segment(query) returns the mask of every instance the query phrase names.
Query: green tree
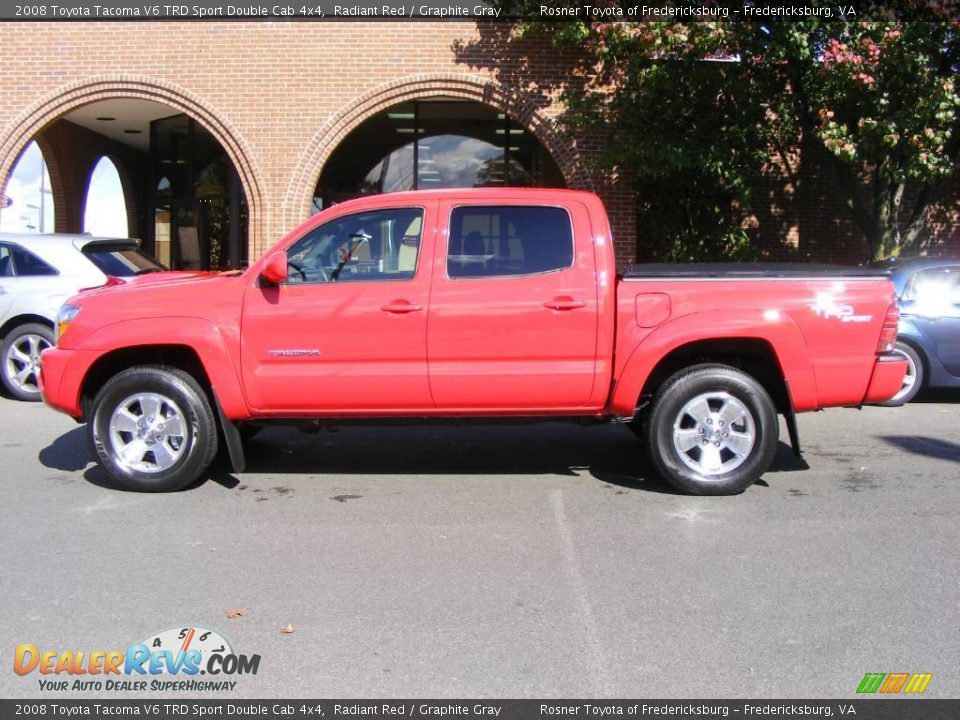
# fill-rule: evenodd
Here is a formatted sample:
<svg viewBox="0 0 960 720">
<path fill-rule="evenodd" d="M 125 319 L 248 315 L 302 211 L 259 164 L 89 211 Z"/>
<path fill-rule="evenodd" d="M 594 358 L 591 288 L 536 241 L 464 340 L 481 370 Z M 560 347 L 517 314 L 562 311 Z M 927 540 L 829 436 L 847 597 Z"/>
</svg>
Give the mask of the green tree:
<svg viewBox="0 0 960 720">
<path fill-rule="evenodd" d="M 960 168 L 960 24 L 937 14 L 935 3 L 916 3 L 910 17 L 875 7 L 872 19 L 849 18 L 818 22 L 524 22 L 515 29 L 518 36 L 549 32 L 559 46 L 582 50 L 560 95 L 567 108 L 561 121 L 570 127 L 605 132 L 607 139 L 602 164 L 634 183 L 641 199 L 641 232 L 663 239 L 662 256 L 672 259 L 751 256 L 751 250 L 742 226 L 756 179 L 774 154 L 791 173 L 789 151 L 805 139 L 820 144 L 838 173 L 846 205 L 869 244 L 871 260 L 922 250 L 928 236 L 927 216 L 943 182 Z M 509 13 L 534 12 L 543 4 L 504 2 Z"/>
</svg>

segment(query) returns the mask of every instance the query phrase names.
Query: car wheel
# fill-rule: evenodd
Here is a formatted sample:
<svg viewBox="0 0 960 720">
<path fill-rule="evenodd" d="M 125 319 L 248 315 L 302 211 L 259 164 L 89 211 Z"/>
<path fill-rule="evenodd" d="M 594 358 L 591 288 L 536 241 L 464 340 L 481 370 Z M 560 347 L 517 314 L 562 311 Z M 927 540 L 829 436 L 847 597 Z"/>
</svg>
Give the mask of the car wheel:
<svg viewBox="0 0 960 720">
<path fill-rule="evenodd" d="M 0 377 L 6 390 L 16 399 L 27 401 L 41 401 L 41 395 L 39 386 L 40 354 L 43 350 L 52 347 L 54 343 L 53 330 L 35 322 L 12 328 L 4 339 L 0 353 L 3 365 Z"/>
<path fill-rule="evenodd" d="M 125 489 L 146 492 L 164 492 L 178 490 L 199 479 L 215 457 L 218 445 L 218 430 L 209 400 L 197 381 L 188 373 L 170 367 L 144 366 L 125 370 L 109 380 L 96 395 L 88 426 L 88 436 L 96 457 L 109 476 Z"/>
<path fill-rule="evenodd" d="M 775 406 L 767 391 L 750 375 L 726 365 L 699 365 L 676 373 L 663 384 L 654 401 L 647 428 L 647 446 L 650 457 L 660 475 L 674 487 L 686 493 L 702 495 L 730 495 L 740 493 L 756 482 L 769 466 L 775 453 L 779 430 Z"/>
<path fill-rule="evenodd" d="M 905 358 L 907 362 L 907 369 L 901 389 L 891 399 L 880 404 L 884 406 L 899 406 L 911 401 L 923 387 L 924 377 L 924 364 L 918 352 L 909 344 L 897 341 L 892 352 Z"/>
</svg>

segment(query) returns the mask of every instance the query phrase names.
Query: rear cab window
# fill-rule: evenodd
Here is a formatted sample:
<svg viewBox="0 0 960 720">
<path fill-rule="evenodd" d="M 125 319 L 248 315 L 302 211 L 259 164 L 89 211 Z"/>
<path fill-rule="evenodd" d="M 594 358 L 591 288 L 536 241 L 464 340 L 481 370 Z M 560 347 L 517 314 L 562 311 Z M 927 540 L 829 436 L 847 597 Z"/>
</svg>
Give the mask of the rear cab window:
<svg viewBox="0 0 960 720">
<path fill-rule="evenodd" d="M 134 244 L 128 243 L 118 243 L 110 244 L 92 243 L 84 246 L 82 252 L 100 271 L 109 276 L 120 277 L 127 277 L 165 270 L 165 267 Z"/>
<path fill-rule="evenodd" d="M 452 208 L 447 263 L 447 275 L 451 278 L 499 277 L 531 275 L 562 270 L 573 265 L 574 248 L 571 218 L 566 209 L 558 207 L 536 206 L 487 206 L 472 205 Z"/>
</svg>

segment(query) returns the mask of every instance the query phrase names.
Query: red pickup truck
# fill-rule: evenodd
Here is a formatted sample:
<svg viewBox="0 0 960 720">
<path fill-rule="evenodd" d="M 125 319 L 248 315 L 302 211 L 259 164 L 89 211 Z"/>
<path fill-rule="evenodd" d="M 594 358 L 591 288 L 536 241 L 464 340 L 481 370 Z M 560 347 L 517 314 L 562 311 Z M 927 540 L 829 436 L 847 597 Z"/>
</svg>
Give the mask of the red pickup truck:
<svg viewBox="0 0 960 720">
<path fill-rule="evenodd" d="M 161 273 L 75 296 L 60 310 L 57 345 L 42 355 L 41 386 L 46 403 L 88 424 L 91 446 L 105 471 L 124 487 L 145 491 L 174 491 L 200 478 L 224 445 L 235 470 L 244 465 L 242 438 L 268 422 L 334 422 L 362 418 L 587 418 L 626 423 L 642 438 L 655 469 L 679 490 L 701 494 L 741 493 L 767 470 L 777 445 L 781 415 L 798 453 L 795 413 L 833 406 L 854 406 L 886 400 L 900 389 L 906 363 L 892 350 L 899 311 L 885 270 L 794 265 L 637 265 L 617 271 L 609 223 L 600 199 L 585 192 L 531 189 L 468 189 L 378 195 L 335 205 L 305 222 L 247 270 L 222 273 Z"/>
</svg>

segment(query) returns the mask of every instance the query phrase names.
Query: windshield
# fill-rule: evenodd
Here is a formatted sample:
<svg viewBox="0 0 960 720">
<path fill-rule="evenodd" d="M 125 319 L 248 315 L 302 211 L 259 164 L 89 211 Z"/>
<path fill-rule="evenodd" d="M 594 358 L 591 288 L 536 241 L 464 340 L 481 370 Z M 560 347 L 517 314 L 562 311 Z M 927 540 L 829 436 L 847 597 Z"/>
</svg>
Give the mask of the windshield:
<svg viewBox="0 0 960 720">
<path fill-rule="evenodd" d="M 82 251 L 104 274 L 117 277 L 126 277 L 164 270 L 167 269 L 150 255 L 141 250 L 138 246 L 129 244 L 120 244 L 108 245 L 92 244 L 84 247 Z"/>
</svg>

